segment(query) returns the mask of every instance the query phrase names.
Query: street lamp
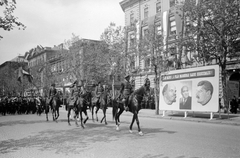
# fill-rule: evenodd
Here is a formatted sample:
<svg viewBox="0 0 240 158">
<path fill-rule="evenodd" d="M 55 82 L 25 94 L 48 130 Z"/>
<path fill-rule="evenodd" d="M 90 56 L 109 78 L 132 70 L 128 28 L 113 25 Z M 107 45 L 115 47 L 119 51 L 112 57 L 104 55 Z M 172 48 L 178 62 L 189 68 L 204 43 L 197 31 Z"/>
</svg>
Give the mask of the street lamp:
<svg viewBox="0 0 240 158">
<path fill-rule="evenodd" d="M 115 72 L 116 68 L 116 64 L 117 65 L 114 61 L 111 66 L 111 70 L 112 82 L 112 95 L 114 99 L 115 97 L 115 91 L 114 87 L 115 83 L 115 76 L 116 70 Z"/>
</svg>

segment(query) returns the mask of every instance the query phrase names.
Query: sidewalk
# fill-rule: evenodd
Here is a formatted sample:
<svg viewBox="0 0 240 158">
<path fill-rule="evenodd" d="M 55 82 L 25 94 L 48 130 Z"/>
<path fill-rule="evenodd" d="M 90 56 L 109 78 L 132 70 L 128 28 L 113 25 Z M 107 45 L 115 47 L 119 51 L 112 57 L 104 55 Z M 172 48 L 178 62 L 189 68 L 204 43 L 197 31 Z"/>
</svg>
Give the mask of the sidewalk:
<svg viewBox="0 0 240 158">
<path fill-rule="evenodd" d="M 214 113 L 213 117 L 214 118 L 210 120 L 210 113 L 205 113 L 207 112 L 202 113 L 198 112 L 188 112 L 188 114 L 186 118 L 184 118 L 184 112 L 176 111 L 166 111 L 165 114 L 164 118 L 163 116 L 163 111 L 159 111 L 159 115 L 157 115 L 155 114 L 155 110 L 147 109 L 141 109 L 138 116 L 141 117 L 146 117 L 160 119 L 168 119 L 184 121 L 202 122 L 209 123 L 220 124 L 224 124 L 231 125 L 240 126 L 240 113 L 236 114 L 230 114 L 229 112 L 229 116 L 227 113 L 220 113 L 220 115 L 219 117 L 219 113 Z M 112 114 L 112 109 L 110 106 L 107 110 L 107 114 Z M 127 115 L 131 116 L 132 114 L 129 112 L 123 112 L 122 116 L 123 115 Z"/>
<path fill-rule="evenodd" d="M 155 114 L 155 110 L 147 109 L 141 109 L 138 116 L 141 118 L 142 117 L 154 118 L 159 119 L 169 119 L 183 121 L 187 121 L 198 122 L 198 123 L 202 122 L 207 123 L 222 124 L 231 125 L 240 126 L 240 113 L 234 114 L 229 113 L 229 114 L 221 112 L 219 116 L 219 113 L 214 113 L 213 118 L 214 119 L 210 119 L 210 112 L 202 112 L 204 113 L 198 112 L 188 112 L 187 116 L 188 117 L 184 118 L 184 112 L 178 111 L 165 111 L 165 116 L 163 116 L 163 111 L 159 111 L 159 115 L 157 115 Z M 107 115 L 112 115 L 112 107 L 108 107 L 107 111 Z M 122 115 L 132 116 L 132 113 L 124 111 Z M 63 106 L 64 107 L 60 108 L 61 111 L 65 111 L 65 107 Z"/>
</svg>

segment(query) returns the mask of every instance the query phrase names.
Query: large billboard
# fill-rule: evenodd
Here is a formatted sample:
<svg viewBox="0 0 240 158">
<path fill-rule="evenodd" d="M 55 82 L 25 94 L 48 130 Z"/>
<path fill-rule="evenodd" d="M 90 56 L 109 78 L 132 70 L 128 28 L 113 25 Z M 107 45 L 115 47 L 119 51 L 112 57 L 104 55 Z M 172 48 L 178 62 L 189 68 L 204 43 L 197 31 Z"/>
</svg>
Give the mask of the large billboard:
<svg viewBox="0 0 240 158">
<path fill-rule="evenodd" d="M 184 69 L 180 70 L 170 71 L 166 73 L 161 76 L 160 93 L 159 110 L 187 111 L 200 111 L 213 112 L 217 112 L 219 108 L 219 65 L 214 65 L 212 66 L 207 66 L 194 68 Z"/>
</svg>

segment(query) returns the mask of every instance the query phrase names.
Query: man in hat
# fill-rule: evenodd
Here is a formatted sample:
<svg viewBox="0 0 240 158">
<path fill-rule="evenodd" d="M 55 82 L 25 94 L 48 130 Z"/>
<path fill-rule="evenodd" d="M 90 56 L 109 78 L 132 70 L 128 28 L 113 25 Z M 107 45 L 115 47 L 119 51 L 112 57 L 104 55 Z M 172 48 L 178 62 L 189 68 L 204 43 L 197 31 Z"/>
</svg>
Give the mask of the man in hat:
<svg viewBox="0 0 240 158">
<path fill-rule="evenodd" d="M 129 97 L 133 91 L 133 88 L 131 83 L 130 82 L 130 75 L 126 75 L 125 78 L 124 82 L 121 84 L 120 94 L 121 93 L 123 97 L 122 103 L 123 102 L 125 110 L 128 111 L 129 109 L 128 105 L 129 101 L 128 102 L 129 98 Z"/>
<path fill-rule="evenodd" d="M 103 85 L 102 84 L 100 80 L 98 83 L 98 84 L 95 89 L 95 96 L 94 103 L 97 103 L 95 104 L 99 103 L 100 98 L 102 94 L 104 91 Z"/>
<path fill-rule="evenodd" d="M 57 91 L 55 87 L 55 83 L 53 83 L 50 88 L 48 98 L 50 99 L 49 103 L 51 106 L 54 98 L 55 100 L 56 94 L 57 96 Z"/>
<path fill-rule="evenodd" d="M 76 80 L 72 85 L 70 91 L 71 91 L 70 94 L 70 105 L 75 106 L 78 99 L 79 93 L 78 85 L 78 81 Z"/>
</svg>

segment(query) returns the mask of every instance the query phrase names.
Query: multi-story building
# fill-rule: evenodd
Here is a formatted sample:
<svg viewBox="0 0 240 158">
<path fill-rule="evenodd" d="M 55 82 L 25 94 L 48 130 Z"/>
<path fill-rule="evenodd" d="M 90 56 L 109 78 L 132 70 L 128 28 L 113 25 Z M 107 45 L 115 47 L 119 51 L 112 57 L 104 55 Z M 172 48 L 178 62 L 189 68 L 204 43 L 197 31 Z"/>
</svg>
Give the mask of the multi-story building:
<svg viewBox="0 0 240 158">
<path fill-rule="evenodd" d="M 185 27 L 184 27 L 182 19 L 180 15 L 181 11 L 180 9 L 184 1 L 185 0 L 124 0 L 120 2 L 120 5 L 125 14 L 125 26 L 130 26 L 134 25 L 136 29 L 129 30 L 128 35 L 128 42 L 129 48 L 134 43 L 140 38 L 142 37 L 150 25 L 154 25 L 157 30 L 157 32 L 163 36 L 163 50 L 168 48 L 168 58 L 174 58 L 178 55 L 180 50 L 176 42 L 176 39 L 180 32 L 184 32 Z M 153 87 L 154 76 L 153 72 L 151 68 L 151 61 L 149 58 L 141 59 L 136 52 L 132 57 L 132 58 L 129 64 L 132 69 L 138 69 L 138 72 L 135 76 L 135 86 L 136 88 L 140 87 L 143 83 L 147 75 L 150 80 Z M 227 67 L 230 73 L 230 79 L 239 81 L 240 75 L 235 69 L 239 69 L 239 63 L 235 61 L 229 61 Z M 190 67 L 201 66 L 199 63 L 193 63 L 189 64 L 183 64 L 194 56 L 188 51 L 182 58 L 183 67 L 186 68 Z M 174 69 L 174 64 L 173 66 L 168 69 Z M 214 60 L 212 64 L 217 63 Z"/>
<path fill-rule="evenodd" d="M 23 69 L 27 69 L 27 62 L 21 62 L 11 61 L 7 61 L 0 65 L 0 96 L 7 96 L 5 95 L 11 96 L 15 96 L 20 95 L 20 91 L 21 93 L 23 88 L 22 86 L 18 81 L 18 71 L 19 67 L 22 67 Z"/>
<path fill-rule="evenodd" d="M 140 35 L 144 35 L 146 31 L 150 25 L 155 25 L 157 29 L 160 34 L 166 34 L 166 39 L 167 39 L 165 44 L 168 49 L 171 49 L 172 54 L 168 54 L 174 56 L 178 49 L 174 42 L 175 38 L 176 38 L 176 34 L 182 30 L 182 23 L 179 16 L 174 12 L 176 4 L 174 0 L 123 0 L 120 4 L 125 14 L 125 26 L 136 25 L 137 31 L 131 30 L 128 33 L 128 41 L 129 47 L 140 38 Z M 140 70 L 135 76 L 135 87 L 137 88 L 141 86 L 145 79 L 147 75 L 151 82 L 151 86 L 154 86 L 153 82 L 155 77 L 151 68 L 151 62 L 150 57 L 146 57 L 145 59 L 141 59 L 137 53 L 132 58 L 130 65 L 131 69 L 137 68 Z"/>
<path fill-rule="evenodd" d="M 50 86 L 52 82 L 56 82 L 53 78 L 52 76 L 54 76 L 53 73 L 60 70 L 57 69 L 60 61 L 58 60 L 59 59 L 55 60 L 55 57 L 59 57 L 62 52 L 62 49 L 56 46 L 52 48 L 50 47 L 46 47 L 38 46 L 35 48 L 33 48 L 29 51 L 25 53 L 25 57 L 28 61 L 28 65 L 30 72 L 33 77 L 32 87 L 29 89 L 34 89 L 42 94 L 43 95 L 44 93 L 45 95 L 47 90 Z"/>
</svg>

